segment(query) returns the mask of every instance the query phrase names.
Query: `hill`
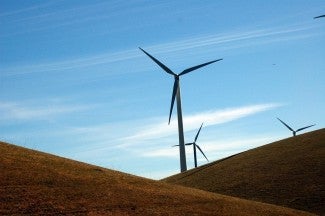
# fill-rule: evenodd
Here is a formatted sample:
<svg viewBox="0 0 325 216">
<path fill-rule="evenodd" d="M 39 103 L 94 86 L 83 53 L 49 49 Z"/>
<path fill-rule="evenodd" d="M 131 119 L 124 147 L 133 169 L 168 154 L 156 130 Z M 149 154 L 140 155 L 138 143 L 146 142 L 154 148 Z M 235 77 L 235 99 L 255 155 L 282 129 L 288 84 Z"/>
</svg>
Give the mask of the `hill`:
<svg viewBox="0 0 325 216">
<path fill-rule="evenodd" d="M 257 201 L 279 205 L 320 214 L 325 214 L 325 180 L 324 176 L 325 172 L 325 129 L 321 129 L 316 131 L 289 138 L 256 148 L 221 160 L 210 163 L 192 170 L 163 179 L 162 181 L 200 189 L 216 193 L 244 198 Z"/>
<path fill-rule="evenodd" d="M 123 173 L 51 155 L 0 142 L 1 155 L 0 160 L 0 215 L 309 215 L 309 213 L 262 203 L 255 202 L 212 193 L 196 189 L 184 187 L 138 177 Z"/>
</svg>

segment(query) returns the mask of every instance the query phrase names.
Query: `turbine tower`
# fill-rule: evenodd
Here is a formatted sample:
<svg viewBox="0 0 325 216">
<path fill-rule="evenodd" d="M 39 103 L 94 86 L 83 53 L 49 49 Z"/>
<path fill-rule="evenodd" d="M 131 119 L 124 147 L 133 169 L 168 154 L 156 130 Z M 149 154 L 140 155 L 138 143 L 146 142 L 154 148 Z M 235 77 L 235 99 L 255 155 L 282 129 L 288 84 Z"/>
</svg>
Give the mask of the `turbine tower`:
<svg viewBox="0 0 325 216">
<path fill-rule="evenodd" d="M 180 86 L 180 82 L 179 80 L 180 76 L 184 75 L 195 70 L 200 68 L 218 61 L 223 60 L 221 59 L 220 59 L 212 61 L 202 64 L 183 70 L 181 73 L 177 74 L 175 73 L 170 69 L 162 63 L 148 53 L 140 47 L 138 48 L 142 51 L 157 64 L 166 72 L 174 77 L 173 93 L 172 94 L 170 110 L 169 115 L 169 119 L 168 124 L 170 124 L 170 121 L 173 109 L 175 98 L 176 96 L 177 104 L 178 124 L 179 140 L 180 160 L 180 164 L 181 172 L 183 172 L 187 170 L 186 159 L 185 149 L 184 138 L 183 126 L 182 113 L 181 103 Z"/>
<path fill-rule="evenodd" d="M 282 124 L 286 126 L 289 130 L 293 132 L 293 136 L 296 136 L 296 133 L 302 130 L 306 129 L 310 127 L 315 126 L 315 124 L 311 125 L 301 128 L 300 128 L 296 130 L 294 130 L 284 122 L 280 119 L 278 118 L 277 118 Z"/>
<path fill-rule="evenodd" d="M 196 169 L 197 165 L 197 159 L 196 148 L 200 149 L 199 150 L 203 155 L 206 159 L 208 161 L 209 161 L 208 159 L 202 150 L 199 145 L 196 144 L 196 142 L 198 138 L 200 132 L 203 125 L 203 123 L 202 123 L 197 133 L 193 142 L 191 143 L 187 143 L 184 145 L 193 145 L 194 159 L 194 164 Z"/>
</svg>

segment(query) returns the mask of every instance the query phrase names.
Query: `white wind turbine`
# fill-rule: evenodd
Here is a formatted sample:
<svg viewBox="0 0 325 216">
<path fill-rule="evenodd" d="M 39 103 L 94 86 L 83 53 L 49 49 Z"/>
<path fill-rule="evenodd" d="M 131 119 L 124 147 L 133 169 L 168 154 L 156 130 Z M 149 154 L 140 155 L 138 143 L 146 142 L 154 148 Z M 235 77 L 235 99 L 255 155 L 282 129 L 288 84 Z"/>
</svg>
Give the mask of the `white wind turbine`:
<svg viewBox="0 0 325 216">
<path fill-rule="evenodd" d="M 184 138 L 183 125 L 182 112 L 181 103 L 180 86 L 180 82 L 179 80 L 180 76 L 184 75 L 200 68 L 221 60 L 223 59 L 220 59 L 212 61 L 192 67 L 189 68 L 182 71 L 181 73 L 177 74 L 175 73 L 170 69 L 151 55 L 141 48 L 140 47 L 138 48 L 142 51 L 150 58 L 161 67 L 164 71 L 173 76 L 174 76 L 174 83 L 170 109 L 169 116 L 169 120 L 168 124 L 170 123 L 173 107 L 175 99 L 176 97 L 177 103 L 178 127 L 179 137 L 180 162 L 181 173 L 187 170 L 186 160 L 185 147 Z"/>
</svg>

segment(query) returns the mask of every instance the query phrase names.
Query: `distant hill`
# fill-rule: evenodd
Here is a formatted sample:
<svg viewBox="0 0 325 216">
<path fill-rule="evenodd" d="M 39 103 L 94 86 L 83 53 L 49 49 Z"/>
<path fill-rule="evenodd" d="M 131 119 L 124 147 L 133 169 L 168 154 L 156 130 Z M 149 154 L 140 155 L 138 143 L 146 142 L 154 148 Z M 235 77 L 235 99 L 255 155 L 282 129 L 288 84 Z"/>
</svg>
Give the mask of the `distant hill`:
<svg viewBox="0 0 325 216">
<path fill-rule="evenodd" d="M 47 154 L 0 142 L 0 215 L 275 215 L 309 215 L 309 213 L 262 203 L 255 202 L 212 193 L 200 190 L 170 184 L 138 177 L 123 173 Z"/>
<path fill-rule="evenodd" d="M 200 189 L 213 192 L 268 203 L 299 209 L 319 214 L 325 214 L 325 129 L 321 129 L 316 131 L 292 137 L 266 145 L 214 162 L 205 165 L 192 170 L 163 179 L 162 181 Z"/>
</svg>

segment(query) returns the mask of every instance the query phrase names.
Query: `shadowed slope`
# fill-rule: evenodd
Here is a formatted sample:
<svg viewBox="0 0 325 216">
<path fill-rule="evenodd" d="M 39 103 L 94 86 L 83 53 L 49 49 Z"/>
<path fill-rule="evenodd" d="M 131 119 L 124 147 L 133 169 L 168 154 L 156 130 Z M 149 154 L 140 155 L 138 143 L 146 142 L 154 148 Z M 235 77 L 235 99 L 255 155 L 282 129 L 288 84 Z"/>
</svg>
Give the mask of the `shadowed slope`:
<svg viewBox="0 0 325 216">
<path fill-rule="evenodd" d="M 162 181 L 200 189 L 212 192 L 254 200 L 269 203 L 290 207 L 320 214 L 325 213 L 325 186 L 324 188 L 325 179 L 324 175 L 325 171 L 325 129 L 315 131 L 279 141 L 235 155 L 226 159 L 223 159 L 189 171 L 166 178 Z"/>
<path fill-rule="evenodd" d="M 0 215 L 19 215 L 23 214 L 34 215 L 128 215 L 308 215 L 308 213 L 267 204 L 259 203 L 216 194 L 138 177 L 90 165 L 23 148 L 0 142 L 0 150 L 1 154 L 0 161 Z"/>
</svg>

